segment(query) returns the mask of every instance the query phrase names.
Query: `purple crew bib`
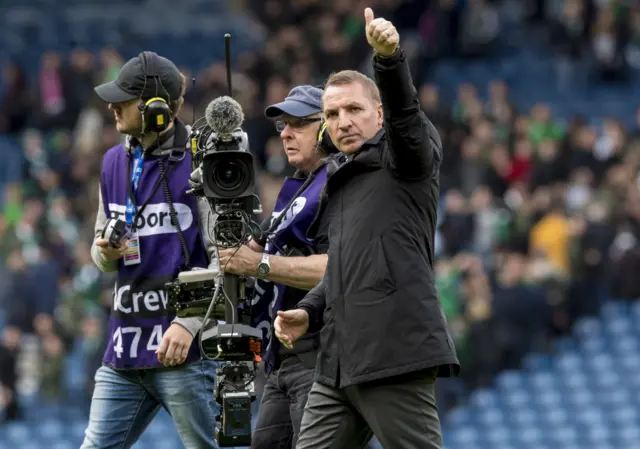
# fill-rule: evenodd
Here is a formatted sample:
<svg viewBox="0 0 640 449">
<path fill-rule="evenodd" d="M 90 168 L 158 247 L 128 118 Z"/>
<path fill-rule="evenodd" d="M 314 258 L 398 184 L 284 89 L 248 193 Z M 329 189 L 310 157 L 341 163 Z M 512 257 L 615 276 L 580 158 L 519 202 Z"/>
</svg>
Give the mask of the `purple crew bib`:
<svg viewBox="0 0 640 449">
<path fill-rule="evenodd" d="M 327 170 L 325 165 L 317 171 L 313 180 L 294 201 L 274 233 L 270 237 L 265 246 L 265 252 L 269 254 L 280 255 L 282 251 L 286 252 L 290 246 L 297 247 L 304 245 L 315 248 L 315 242 L 307 236 L 307 232 L 318 212 L 322 193 L 327 177 Z M 264 339 L 263 346 L 266 350 L 265 360 L 269 362 L 273 354 L 271 350 L 271 324 L 278 310 L 280 310 L 285 291 L 289 287 L 267 280 L 257 279 L 252 304 L 252 325 L 263 330 Z M 277 198 L 271 218 L 271 223 L 280 215 L 299 189 L 303 186 L 305 179 L 287 178 L 284 183 Z"/>
<path fill-rule="evenodd" d="M 185 260 L 176 229 L 171 224 L 169 208 L 162 185 L 151 195 L 160 175 L 160 163 L 168 170 L 168 157 L 160 158 L 149 156 L 145 158 L 141 178 L 135 194 L 136 212 L 149 199 L 146 206 L 135 222 L 140 247 L 141 263 L 135 265 L 125 266 L 122 258 L 118 263 L 117 278 L 109 324 L 109 339 L 102 363 L 117 369 L 140 369 L 162 367 L 155 352 L 161 344 L 162 337 L 176 315 L 167 311 L 167 297 L 164 287 L 165 283 L 175 279 Z M 192 166 L 191 155 L 187 152 L 183 160 L 177 163 L 168 174 L 168 183 L 172 199 L 191 258 L 191 267 L 207 267 L 207 254 L 199 230 L 197 204 L 195 196 L 184 193 L 189 189 L 188 181 Z M 101 189 L 106 216 L 124 220 L 127 201 L 131 159 L 121 144 L 107 151 L 103 160 Z M 188 353 L 187 363 L 201 358 L 195 339 Z"/>
</svg>

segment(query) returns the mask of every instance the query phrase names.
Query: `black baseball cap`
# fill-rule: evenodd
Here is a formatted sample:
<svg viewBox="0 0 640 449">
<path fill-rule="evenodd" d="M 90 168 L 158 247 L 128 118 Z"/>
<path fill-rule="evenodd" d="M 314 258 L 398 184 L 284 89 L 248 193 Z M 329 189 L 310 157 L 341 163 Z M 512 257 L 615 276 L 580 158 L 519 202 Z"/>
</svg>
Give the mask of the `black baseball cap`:
<svg viewBox="0 0 640 449">
<path fill-rule="evenodd" d="M 131 59 L 124 64 L 115 80 L 95 87 L 95 91 L 102 100 L 108 103 L 120 103 L 130 101 L 138 98 L 147 99 L 159 96 L 167 101 L 172 101 L 180 97 L 181 89 L 181 77 L 180 72 L 176 65 L 168 59 L 151 52 L 145 52 L 146 58 L 140 55 Z M 159 78 L 160 82 L 150 76 L 155 72 Z M 145 73 L 145 60 L 148 68 Z"/>
</svg>

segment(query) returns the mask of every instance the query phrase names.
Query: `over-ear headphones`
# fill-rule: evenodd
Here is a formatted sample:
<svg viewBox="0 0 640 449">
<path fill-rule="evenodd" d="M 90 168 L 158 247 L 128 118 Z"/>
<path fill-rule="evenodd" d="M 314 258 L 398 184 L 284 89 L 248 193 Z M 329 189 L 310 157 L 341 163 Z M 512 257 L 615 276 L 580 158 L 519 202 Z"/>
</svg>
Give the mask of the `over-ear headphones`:
<svg viewBox="0 0 640 449">
<path fill-rule="evenodd" d="M 172 113 L 168 101 L 158 96 L 158 86 L 162 86 L 160 75 L 157 70 L 156 61 L 157 55 L 153 52 L 142 52 L 139 56 L 143 64 L 145 81 L 142 95 L 143 96 L 148 78 L 154 78 L 156 85 L 156 96 L 145 101 L 141 98 L 138 107 L 142 117 L 142 130 L 145 134 L 149 132 L 156 133 L 160 133 L 166 130 L 172 119 Z M 162 88 L 168 96 L 168 92 L 162 87 Z"/>
<path fill-rule="evenodd" d="M 320 124 L 320 127 L 318 131 L 317 140 L 318 144 L 321 144 L 323 140 L 327 125 L 323 118 Z"/>
<path fill-rule="evenodd" d="M 333 153 L 338 153 L 339 151 L 332 141 L 327 130 L 327 125 L 326 120 L 322 119 L 318 133 L 317 138 L 317 147 L 322 150 L 330 154 Z"/>
</svg>

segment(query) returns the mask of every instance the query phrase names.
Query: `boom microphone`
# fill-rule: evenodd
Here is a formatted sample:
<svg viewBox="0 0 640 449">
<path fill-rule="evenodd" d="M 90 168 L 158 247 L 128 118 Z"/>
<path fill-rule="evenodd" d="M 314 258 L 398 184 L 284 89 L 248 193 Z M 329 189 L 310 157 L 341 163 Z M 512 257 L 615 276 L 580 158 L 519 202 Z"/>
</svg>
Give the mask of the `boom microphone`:
<svg viewBox="0 0 640 449">
<path fill-rule="evenodd" d="M 213 100 L 207 107 L 205 113 L 205 118 L 207 123 L 211 128 L 215 132 L 222 135 L 228 135 L 241 126 L 244 120 L 244 114 L 242 108 L 238 102 L 229 96 L 223 96 Z"/>
</svg>

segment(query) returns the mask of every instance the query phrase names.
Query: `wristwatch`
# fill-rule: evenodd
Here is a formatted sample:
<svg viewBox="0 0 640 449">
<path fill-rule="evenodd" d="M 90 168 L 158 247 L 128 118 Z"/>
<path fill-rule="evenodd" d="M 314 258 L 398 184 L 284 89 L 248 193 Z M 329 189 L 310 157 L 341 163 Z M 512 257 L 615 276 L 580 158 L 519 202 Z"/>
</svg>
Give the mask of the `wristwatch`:
<svg viewBox="0 0 640 449">
<path fill-rule="evenodd" d="M 265 253 L 263 253 L 262 259 L 257 268 L 257 277 L 261 279 L 265 279 L 268 275 L 270 271 L 270 265 L 269 254 Z"/>
</svg>

